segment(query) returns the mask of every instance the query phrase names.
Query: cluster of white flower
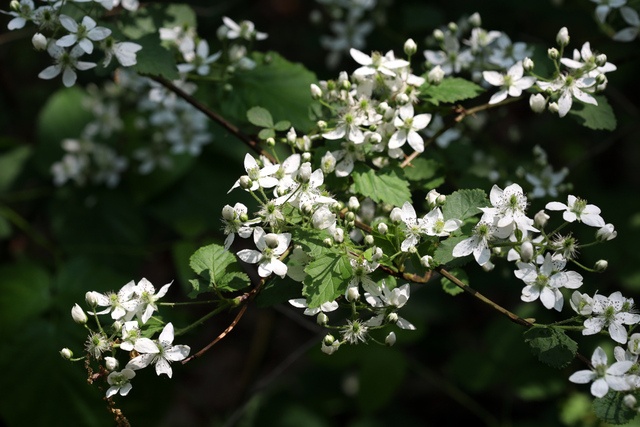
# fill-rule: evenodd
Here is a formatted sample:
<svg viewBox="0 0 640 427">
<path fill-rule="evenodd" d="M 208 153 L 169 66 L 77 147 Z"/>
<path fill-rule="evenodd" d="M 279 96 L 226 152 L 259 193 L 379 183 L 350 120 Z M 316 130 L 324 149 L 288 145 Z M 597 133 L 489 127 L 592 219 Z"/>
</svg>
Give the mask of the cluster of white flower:
<svg viewBox="0 0 640 427">
<path fill-rule="evenodd" d="M 629 26 L 615 33 L 612 38 L 613 40 L 623 42 L 630 42 L 637 38 L 640 31 L 640 19 L 637 10 L 627 6 L 627 0 L 591 0 L 592 2 L 597 4 L 595 11 L 595 13 L 597 20 L 600 24 L 604 24 L 612 20 L 611 12 L 615 10 L 619 11 L 622 18 Z"/>
<path fill-rule="evenodd" d="M 132 281 L 126 284 L 116 293 L 101 294 L 94 291 L 87 292 L 85 300 L 90 309 L 89 314 L 95 317 L 98 332 L 88 327 L 88 316 L 79 305 L 75 304 L 71 311 L 72 317 L 76 323 L 83 325 L 90 331 L 85 347 L 86 352 L 95 359 L 104 361 L 104 372 L 109 372 L 106 379 L 109 385 L 106 395 L 107 399 L 117 394 L 124 396 L 128 394 L 132 387 L 130 380 L 136 375 L 135 371 L 154 364 L 157 375 L 165 374 L 171 378 L 172 374 L 171 362 L 185 360 L 191 349 L 185 345 L 173 345 L 174 329 L 172 323 L 166 323 L 157 340 L 152 339 L 143 328 L 158 308 L 156 302 L 167 293 L 171 283 L 165 285 L 156 293 L 154 286 L 145 278 L 136 283 Z M 118 348 L 127 355 L 125 367 L 119 371 L 120 363 L 116 357 Z M 114 322 L 109 326 L 102 325 L 97 315 L 109 314 Z M 85 358 L 73 359 L 72 351 L 65 347 L 60 353 L 67 360 L 82 360 Z M 107 307 L 102 311 L 96 312 L 97 307 Z"/>
</svg>

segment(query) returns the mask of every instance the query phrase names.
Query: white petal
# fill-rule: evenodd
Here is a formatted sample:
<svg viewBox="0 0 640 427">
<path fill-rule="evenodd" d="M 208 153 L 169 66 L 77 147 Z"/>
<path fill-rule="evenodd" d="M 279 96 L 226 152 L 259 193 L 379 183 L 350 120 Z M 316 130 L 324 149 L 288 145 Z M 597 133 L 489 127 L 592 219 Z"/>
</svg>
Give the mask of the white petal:
<svg viewBox="0 0 640 427">
<path fill-rule="evenodd" d="M 156 363 L 156 372 L 158 376 L 162 374 L 166 374 L 170 379 L 172 376 L 172 369 L 169 364 L 167 360 L 160 358 Z"/>
<path fill-rule="evenodd" d="M 607 393 L 609 389 L 609 387 L 606 381 L 602 378 L 598 379 L 592 384 L 590 389 L 593 396 L 598 397 L 604 397 Z"/>
<path fill-rule="evenodd" d="M 354 48 L 350 48 L 350 53 L 353 59 L 358 63 L 365 66 L 370 65 L 374 62 L 373 61 L 371 57 L 358 50 Z"/>
<path fill-rule="evenodd" d="M 158 353 L 159 351 L 158 347 L 153 341 L 148 338 L 139 338 L 135 344 L 134 349 L 140 353 L 149 354 Z"/>
<path fill-rule="evenodd" d="M 59 75 L 62 69 L 61 66 L 57 65 L 53 65 L 46 68 L 41 72 L 38 75 L 39 78 L 48 80 L 54 78 Z"/>
<path fill-rule="evenodd" d="M 174 336 L 174 328 L 172 324 L 173 323 L 168 323 L 164 328 L 159 337 L 159 341 L 162 342 L 171 344 L 173 342 Z"/>
<path fill-rule="evenodd" d="M 483 73 L 483 77 L 486 81 L 492 85 L 497 86 L 502 86 L 504 83 L 504 76 L 500 73 L 496 71 L 484 71 Z"/>
<path fill-rule="evenodd" d="M 241 260 L 247 263 L 252 264 L 258 263 L 262 258 L 262 253 L 255 250 L 250 249 L 246 249 L 238 252 L 237 255 Z"/>
<path fill-rule="evenodd" d="M 185 345 L 177 345 L 165 350 L 164 356 L 171 361 L 180 361 L 185 359 L 189 355 L 190 351 L 190 347 Z"/>
</svg>

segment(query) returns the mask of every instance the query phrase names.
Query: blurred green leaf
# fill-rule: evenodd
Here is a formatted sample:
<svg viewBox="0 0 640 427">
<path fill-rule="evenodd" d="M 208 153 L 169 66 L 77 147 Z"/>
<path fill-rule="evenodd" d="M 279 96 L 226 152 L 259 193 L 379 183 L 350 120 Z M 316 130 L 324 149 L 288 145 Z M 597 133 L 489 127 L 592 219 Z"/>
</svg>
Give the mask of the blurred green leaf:
<svg viewBox="0 0 640 427">
<path fill-rule="evenodd" d="M 444 78 L 440 85 L 434 86 L 426 83 L 420 88 L 421 92 L 419 96 L 420 98 L 437 106 L 441 103 L 454 103 L 463 100 L 476 97 L 485 91 L 483 88 L 470 81 L 460 78 L 454 77 Z M 426 79 L 428 74 L 426 72 L 422 77 Z"/>
<path fill-rule="evenodd" d="M 541 327 L 535 326 L 524 332 L 525 342 L 530 346 L 533 353 L 539 361 L 549 366 L 559 369 L 567 366 L 574 359 L 577 349 L 577 343 L 567 336 L 565 332 L 559 328 L 553 326 L 549 327 Z"/>
<path fill-rule="evenodd" d="M 473 255 L 469 255 L 464 257 L 453 257 L 452 252 L 456 245 L 462 241 L 468 238 L 468 236 L 457 236 L 453 237 L 450 237 L 445 240 L 440 242 L 433 255 L 433 259 L 440 264 L 443 264 L 450 268 L 463 266 L 473 259 Z"/>
<path fill-rule="evenodd" d="M 25 263 L 0 265 L 0 275 L 2 283 L 2 290 L 0 294 L 0 322 L 3 326 L 2 335 L 8 333 L 12 334 L 25 323 L 37 317 L 47 310 L 51 303 L 50 286 L 51 282 L 49 274 L 45 269 L 36 263 Z M 69 320 L 70 316 L 71 305 L 69 311 Z"/>
<path fill-rule="evenodd" d="M 628 392 L 617 392 L 610 389 L 604 397 L 595 399 L 593 403 L 593 407 L 594 411 L 599 418 L 609 424 L 618 425 L 626 424 L 635 419 L 638 415 L 638 411 L 627 407 L 623 402 L 624 396 L 630 393 Z M 640 393 L 636 392 L 632 393 L 637 399 L 640 398 Z"/>
<path fill-rule="evenodd" d="M 0 155 L 0 192 L 8 190 L 17 176 L 22 170 L 26 162 L 32 154 L 32 150 L 30 146 L 22 145 Z"/>
<path fill-rule="evenodd" d="M 177 68 L 174 54 L 162 46 L 160 38 L 157 34 L 148 34 L 134 41 L 141 45 L 142 49 L 136 53 L 137 63 L 131 67 L 135 71 L 143 75 L 163 77 L 168 80 L 175 80 L 180 78 Z"/>
<path fill-rule="evenodd" d="M 604 96 L 600 95 L 595 95 L 594 97 L 598 103 L 598 105 L 587 104 L 580 102 L 574 102 L 568 114 L 576 119 L 577 122 L 588 128 L 596 130 L 605 130 L 612 131 L 616 129 L 617 123 L 613 110 Z"/>
<path fill-rule="evenodd" d="M 254 106 L 247 111 L 247 118 L 249 122 L 257 126 L 268 128 L 273 128 L 274 126 L 273 119 L 270 113 L 267 109 L 258 106 Z"/>
</svg>

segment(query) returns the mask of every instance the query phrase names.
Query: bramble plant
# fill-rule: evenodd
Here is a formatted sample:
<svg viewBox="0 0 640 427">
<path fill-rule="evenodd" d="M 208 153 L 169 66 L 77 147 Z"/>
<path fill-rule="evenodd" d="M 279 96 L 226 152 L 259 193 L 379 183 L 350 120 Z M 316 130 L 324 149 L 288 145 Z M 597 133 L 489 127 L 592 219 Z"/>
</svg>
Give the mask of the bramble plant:
<svg viewBox="0 0 640 427">
<path fill-rule="evenodd" d="M 507 177 L 482 154 L 446 164 L 437 153 L 463 139 L 479 139 L 483 131 L 482 117 L 527 104 L 526 116 L 545 114 L 592 129 L 614 130 L 616 122 L 606 97 L 608 79 L 617 69 L 595 42 L 574 42 L 565 26 L 555 34 L 537 34 L 547 42 L 545 53 L 498 30 L 486 30 L 478 13 L 433 30 L 428 50 L 412 39 L 386 53 L 365 47 L 364 38 L 375 25 L 363 18 L 374 10 L 377 2 L 318 2 L 331 11 L 336 37 L 324 36 L 322 45 L 331 51 L 326 63 L 335 66 L 347 57 L 350 68 L 325 81 L 276 52 L 260 51 L 269 34 L 242 17 L 221 17 L 216 40 L 200 37 L 193 9 L 181 4 L 147 4 L 129 0 L 65 0 L 38 5 L 31 0 L 10 1 L 8 29 L 31 28 L 33 48 L 52 63 L 36 75 L 43 80 L 61 79 L 71 101 L 82 106 L 77 136 L 57 139 L 59 157 L 49 156 L 49 180 L 66 193 L 89 194 L 100 187 L 114 193 L 129 185 L 142 203 L 177 179 L 209 145 L 216 145 L 215 126 L 244 143 L 244 168 L 212 185 L 224 187 L 224 208 L 208 215 L 221 218 L 221 232 L 213 243 L 192 249 L 189 297 L 212 308 L 201 318 L 185 326 L 166 309 L 191 304 L 167 302 L 171 283 L 160 286 L 144 278 L 112 284 L 112 292 L 98 292 L 87 282 L 71 311 L 72 319 L 87 330 L 84 342 L 65 342 L 61 357 L 84 364 L 90 384 L 99 386 L 118 424 L 129 425 L 125 414 L 117 409 L 119 399 L 136 399 L 136 383 L 143 380 L 139 371 L 152 366 L 157 375 L 181 376 L 197 357 L 212 357 L 252 303 L 266 306 L 287 303 L 311 317 L 326 331 L 317 346 L 330 358 L 354 345 L 402 346 L 405 336 L 399 330 L 416 331 L 410 310 L 414 288 L 441 279 L 443 291 L 452 295 L 464 292 L 523 328 L 523 338 L 538 360 L 552 369 L 574 368 L 576 372 L 563 379 L 576 384 L 590 384 L 596 416 L 614 425 L 632 420 L 640 410 L 640 333 L 633 333 L 640 319 L 632 297 L 614 289 L 582 293 L 583 283 L 596 282 L 609 263 L 603 259 L 587 266 L 583 256 L 595 245 L 615 245 L 616 228 L 606 220 L 608 211 L 587 202 L 588 190 L 565 183 L 569 170 L 554 171 L 542 146 L 532 146 L 534 160 Z M 525 318 L 472 288 L 475 263 L 489 275 L 499 265 L 509 269 L 515 296 L 535 307 Z M 596 22 L 616 41 L 630 42 L 637 38 L 638 12 L 621 1 L 597 2 Z M 197 350 L 185 334 L 201 327 L 211 317 L 231 311 L 237 316 L 212 343 Z M 609 337 L 614 343 L 582 356 L 572 335 Z M 460 168 L 472 170 L 494 185 L 466 189 L 457 179 Z M 190 236 L 201 235 L 212 227 L 184 222 L 175 226 Z M 630 28 L 613 29 L 617 11 Z M 77 90 L 90 72 L 101 78 Z M 269 98 L 277 91 L 288 93 L 281 103 Z"/>
</svg>

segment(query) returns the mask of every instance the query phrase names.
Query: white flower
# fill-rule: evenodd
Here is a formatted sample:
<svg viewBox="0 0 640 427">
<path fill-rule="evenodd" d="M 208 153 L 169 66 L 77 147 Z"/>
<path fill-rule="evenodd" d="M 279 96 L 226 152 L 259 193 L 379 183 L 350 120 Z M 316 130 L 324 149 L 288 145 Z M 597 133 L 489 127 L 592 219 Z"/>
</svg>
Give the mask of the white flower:
<svg viewBox="0 0 640 427">
<path fill-rule="evenodd" d="M 309 177 L 308 182 L 303 183 L 299 183 L 299 187 L 295 189 L 293 194 L 285 194 L 274 200 L 275 205 L 279 206 L 286 202 L 287 202 L 296 207 L 303 207 L 306 203 L 313 204 L 327 204 L 336 202 L 333 198 L 327 196 L 323 196 L 319 188 L 324 182 L 324 176 L 322 170 L 316 169 Z"/>
<path fill-rule="evenodd" d="M 254 230 L 249 226 L 252 224 L 259 221 L 259 219 L 248 221 L 243 221 L 241 218 L 248 213 L 247 207 L 243 204 L 238 202 L 232 208 L 230 205 L 226 205 L 223 209 L 223 217 L 222 221 L 224 225 L 223 230 L 225 235 L 227 235 L 224 243 L 225 251 L 229 249 L 235 238 L 235 232 L 243 238 L 248 238 Z"/>
<path fill-rule="evenodd" d="M 126 368 L 119 372 L 114 371 L 110 373 L 107 378 L 107 381 L 110 386 L 106 393 L 106 397 L 109 398 L 119 393 L 122 396 L 126 396 L 132 388 L 130 380 L 136 376 L 135 372 L 131 369 Z"/>
<path fill-rule="evenodd" d="M 365 293 L 365 299 L 373 308 L 381 309 L 392 308 L 391 313 L 394 313 L 406 304 L 410 296 L 410 286 L 408 283 L 399 287 L 395 287 L 391 292 L 383 280 L 382 287 L 382 293 L 377 296 L 369 293 Z M 389 313 L 389 310 L 384 310 L 383 312 L 372 318 L 367 321 L 367 325 L 373 327 L 382 325 L 386 315 Z M 396 325 L 403 329 L 412 330 L 416 330 L 415 326 L 402 317 L 397 316 Z"/>
<path fill-rule="evenodd" d="M 492 208 L 479 208 L 484 212 L 483 219 L 488 222 L 493 218 L 497 218 L 497 227 L 502 228 L 511 226 L 513 223 L 520 230 L 524 232 L 528 230 L 536 232 L 539 231 L 532 226 L 533 221 L 525 215 L 527 204 L 527 199 L 523 192 L 522 188 L 517 184 L 511 184 L 503 190 L 496 185 L 493 186 L 490 195 L 490 200 L 493 206 Z"/>
<path fill-rule="evenodd" d="M 177 66 L 179 71 L 183 73 L 187 73 L 194 70 L 200 75 L 205 76 L 209 74 L 210 68 L 209 64 L 213 63 L 222 56 L 222 51 L 219 51 L 212 55 L 209 55 L 209 46 L 206 40 L 202 39 L 198 44 L 196 50 L 196 54 L 189 63 L 179 64 Z"/>
<path fill-rule="evenodd" d="M 237 253 L 238 257 L 243 261 L 252 264 L 259 263 L 258 268 L 258 274 L 262 277 L 267 277 L 274 273 L 283 278 L 287 272 L 287 266 L 277 258 L 284 253 L 290 244 L 291 238 L 291 233 L 273 234 L 266 234 L 261 227 L 256 227 L 254 231 L 254 241 L 259 251 L 251 249 L 246 249 L 242 250 Z M 277 236 L 277 245 L 268 245 L 266 239 L 271 236 Z"/>
<path fill-rule="evenodd" d="M 400 212 L 401 219 L 404 223 L 406 227 L 405 234 L 405 239 L 401 244 L 401 251 L 406 252 L 412 247 L 415 247 L 418 243 L 422 234 L 426 234 L 426 228 L 423 219 L 418 219 L 414 208 L 409 202 L 405 202 Z"/>
<path fill-rule="evenodd" d="M 376 296 L 381 296 L 381 290 L 377 283 L 370 278 L 369 274 L 376 270 L 379 265 L 377 262 L 370 262 L 362 258 L 349 260 L 353 270 L 353 274 L 347 288 L 346 294 L 350 288 L 357 288 L 361 284 L 365 291 Z"/>
<path fill-rule="evenodd" d="M 341 343 L 335 339 L 332 335 L 327 335 L 323 340 L 321 347 L 321 351 L 327 355 L 331 355 L 336 352 L 341 344 Z"/>
<path fill-rule="evenodd" d="M 234 21 L 227 17 L 223 17 L 223 21 L 228 30 L 226 33 L 226 38 L 230 39 L 243 38 L 248 41 L 257 40 L 264 40 L 269 36 L 265 33 L 256 31 L 254 23 L 250 21 L 241 21 L 239 25 Z"/>
<path fill-rule="evenodd" d="M 375 52 L 370 56 L 352 47 L 350 50 L 351 57 L 362 66 L 353 72 L 354 75 L 365 76 L 373 75 L 377 73 L 383 74 L 387 76 L 393 77 L 397 74 L 392 70 L 408 66 L 409 62 L 408 61 L 394 58 L 393 52 L 389 52 L 383 56 L 380 54 Z"/>
<path fill-rule="evenodd" d="M 106 336 L 102 332 L 98 333 L 91 332 L 89 336 L 85 345 L 86 351 L 92 356 L 96 359 L 100 358 L 103 353 L 111 348 L 111 344 Z"/>
<path fill-rule="evenodd" d="M 450 235 L 450 233 L 458 229 L 462 225 L 462 221 L 458 219 L 450 219 L 444 222 L 444 217 L 442 212 L 439 207 L 437 207 L 424 216 L 422 220 L 422 225 L 424 230 L 427 235 L 434 236 L 445 237 Z"/>
<path fill-rule="evenodd" d="M 364 132 L 358 127 L 365 123 L 366 117 L 362 112 L 354 108 L 349 108 L 341 114 L 337 121 L 337 125 L 335 129 L 322 134 L 323 138 L 331 140 L 335 140 L 344 138 L 357 144 L 363 143 L 365 139 Z"/>
<path fill-rule="evenodd" d="M 34 4 L 32 0 L 20 0 L 19 4 L 18 11 L 14 11 L 6 12 L 2 11 L 2 13 L 8 14 L 15 17 L 8 23 L 8 29 L 11 30 L 20 29 L 24 27 L 27 21 L 33 19 L 34 11 Z"/>
<path fill-rule="evenodd" d="M 571 307 L 577 313 L 586 316 L 588 316 L 592 314 L 594 302 L 592 298 L 587 294 L 582 294 L 578 291 L 574 291 L 571 298 L 570 303 Z"/>
<path fill-rule="evenodd" d="M 611 240 L 617 237 L 617 232 L 615 230 L 613 225 L 609 223 L 600 228 L 596 233 L 596 239 L 599 241 L 606 241 Z"/>
<path fill-rule="evenodd" d="M 445 51 L 437 51 L 425 50 L 424 55 L 428 62 L 434 65 L 440 65 L 442 70 L 447 75 L 454 73 L 460 73 L 462 69 L 467 67 L 474 59 L 473 55 L 470 49 L 466 49 L 460 53 L 460 45 L 455 35 L 448 32 L 444 35 L 443 43 Z"/>
<path fill-rule="evenodd" d="M 455 257 L 463 257 L 473 253 L 474 257 L 479 265 L 484 265 L 490 260 L 491 252 L 488 245 L 489 241 L 496 239 L 506 239 L 512 232 L 512 228 L 508 227 L 500 228 L 497 227 L 497 217 L 491 222 L 481 220 L 474 229 L 471 237 L 461 241 L 453 248 L 452 255 Z"/>
<path fill-rule="evenodd" d="M 484 71 L 483 74 L 484 79 L 492 85 L 501 87 L 501 90 L 493 95 L 488 104 L 495 104 L 506 99 L 508 94 L 513 97 L 517 97 L 521 95 L 523 90 L 530 88 L 535 82 L 537 78 L 530 76 L 523 77 L 524 69 L 523 71 L 522 61 L 518 61 L 514 65 L 510 67 L 506 75 L 500 73 L 495 71 Z"/>
<path fill-rule="evenodd" d="M 142 46 L 136 43 L 128 42 L 116 42 L 111 36 L 104 41 L 103 47 L 105 55 L 105 59 L 103 63 L 103 67 L 107 67 L 111 61 L 114 55 L 120 64 L 125 67 L 136 65 L 137 61 L 137 57 L 136 53 L 142 49 Z"/>
<path fill-rule="evenodd" d="M 174 328 L 172 323 L 168 323 L 164 328 L 160 335 L 157 343 L 147 338 L 140 338 L 136 344 L 135 349 L 140 355 L 129 361 L 125 369 L 137 370 L 145 367 L 151 364 L 156 364 L 156 375 L 166 374 L 170 379 L 172 376 L 172 369 L 169 362 L 184 360 L 188 355 L 190 351 L 190 347 L 185 345 L 179 345 L 173 346 L 172 343 L 174 339 Z"/>
<path fill-rule="evenodd" d="M 97 306 L 108 307 L 108 308 L 95 314 L 101 315 L 102 314 L 111 313 L 112 319 L 117 320 L 124 318 L 128 321 L 132 317 L 136 310 L 138 303 L 134 298 L 136 286 L 134 281 L 131 281 L 126 284 L 116 293 L 110 292 L 106 294 L 100 294 L 96 292 L 91 293 L 95 297 Z M 94 313 L 88 312 L 93 315 Z"/>
<path fill-rule="evenodd" d="M 78 61 L 79 57 L 84 54 L 84 50 L 80 46 L 76 46 L 69 52 L 55 43 L 52 39 L 46 51 L 54 58 L 56 64 L 48 67 L 38 74 L 39 78 L 47 80 L 52 79 L 62 73 L 63 75 L 63 83 L 66 87 L 70 87 L 75 84 L 77 77 L 74 69 L 83 70 L 89 70 L 97 65 L 89 62 Z"/>
<path fill-rule="evenodd" d="M 575 69 L 580 69 L 588 66 L 590 77 L 594 77 L 598 74 L 614 71 L 618 68 L 614 64 L 607 62 L 601 66 L 597 66 L 596 61 L 596 57 L 591 50 L 589 42 L 585 42 L 580 51 L 574 49 L 573 59 L 565 58 L 561 58 L 561 63 L 570 68 Z"/>
<path fill-rule="evenodd" d="M 414 117 L 414 109 L 412 104 L 408 103 L 399 108 L 399 114 L 394 120 L 394 126 L 398 129 L 390 138 L 388 146 L 392 150 L 403 146 L 407 140 L 410 146 L 417 152 L 424 152 L 424 143 L 423 138 L 416 132 L 425 128 L 429 123 L 431 119 L 431 114 L 420 114 Z"/>
<path fill-rule="evenodd" d="M 621 14 L 623 19 L 631 26 L 620 31 L 613 36 L 613 40 L 624 42 L 628 42 L 632 41 L 637 37 L 640 30 L 640 19 L 638 13 L 635 9 L 625 6 L 620 9 Z"/>
<path fill-rule="evenodd" d="M 322 304 L 320 307 L 313 308 L 309 308 L 305 298 L 299 298 L 297 299 L 292 299 L 288 301 L 291 305 L 297 308 L 305 308 L 304 314 L 310 316 L 316 315 L 321 312 L 324 313 L 331 312 L 339 308 L 339 304 L 335 301 L 327 302 Z"/>
<path fill-rule="evenodd" d="M 598 19 L 600 23 L 604 23 L 611 9 L 618 8 L 626 4 L 626 0 L 590 0 L 598 5 L 595 12 Z"/>
<path fill-rule="evenodd" d="M 157 311 L 156 301 L 163 297 L 167 292 L 172 283 L 165 284 L 156 295 L 154 286 L 146 278 L 142 278 L 138 283 L 135 289 L 135 294 L 137 295 L 138 299 L 137 315 L 143 324 L 148 321 L 154 311 Z"/>
<path fill-rule="evenodd" d="M 271 176 L 277 172 L 280 167 L 279 165 L 268 165 L 261 169 L 260 168 L 256 160 L 251 155 L 247 153 L 244 160 L 244 166 L 248 176 L 251 180 L 252 184 L 248 191 L 256 191 L 259 187 L 268 188 L 272 188 L 278 184 L 278 179 Z M 241 185 L 240 179 L 239 178 L 228 192 L 228 193 Z"/>
<path fill-rule="evenodd" d="M 626 381 L 623 376 L 634 364 L 630 361 L 616 362 L 609 367 L 607 363 L 607 355 L 601 347 L 597 347 L 591 359 L 594 370 L 583 370 L 576 372 L 569 377 L 569 381 L 580 384 L 584 384 L 593 381 L 591 388 L 592 395 L 596 397 L 604 397 L 610 388 L 617 391 L 629 390 L 630 386 Z"/>
<path fill-rule="evenodd" d="M 550 88 L 555 92 L 559 92 L 560 96 L 558 103 L 559 109 L 558 111 L 559 117 L 563 117 L 567 114 L 571 107 L 573 102 L 573 97 L 585 103 L 594 105 L 598 105 L 594 97 L 587 92 L 592 89 L 596 82 L 594 77 L 585 77 L 577 78 L 571 75 L 560 74 L 553 82 L 546 82 L 538 81 L 537 85 L 543 90 Z"/>
<path fill-rule="evenodd" d="M 534 186 L 534 190 L 530 194 L 530 198 L 538 198 L 545 197 L 547 194 L 552 197 L 557 197 L 558 195 L 557 187 L 564 179 L 568 173 L 568 169 L 563 169 L 558 172 L 553 172 L 551 165 L 546 165 L 540 173 L 536 175 L 529 173 L 525 175 L 526 180 Z M 541 96 L 540 93 L 534 96 Z"/>
<path fill-rule="evenodd" d="M 573 222 L 577 220 L 587 225 L 600 228 L 605 226 L 605 222 L 600 215 L 601 210 L 596 206 L 591 204 L 587 204 L 586 200 L 580 199 L 572 195 L 568 195 L 568 204 L 566 205 L 560 202 L 550 202 L 546 205 L 546 209 L 555 211 L 564 210 L 563 215 L 563 219 L 568 222 Z"/>
<path fill-rule="evenodd" d="M 88 16 L 85 16 L 80 25 L 73 19 L 67 15 L 61 14 L 59 18 L 61 25 L 71 33 L 60 38 L 56 43 L 60 47 L 70 47 L 77 43 L 83 51 L 89 54 L 93 53 L 93 45 L 92 41 L 99 41 L 105 39 L 111 34 L 111 30 L 104 27 L 97 27 L 97 22 Z"/>
<path fill-rule="evenodd" d="M 141 332 L 137 321 L 126 321 L 121 330 L 122 342 L 120 348 L 125 351 L 133 351 L 136 341 L 141 338 Z"/>
<path fill-rule="evenodd" d="M 640 314 L 633 313 L 633 299 L 625 299 L 619 291 L 613 293 L 607 298 L 601 295 L 595 295 L 593 299 L 594 300 L 592 314 L 594 316 L 584 321 L 585 329 L 581 330 L 583 335 L 592 335 L 601 331 L 604 327 L 608 327 L 609 334 L 614 341 L 623 344 L 627 343 L 627 329 L 622 325 L 632 325 L 640 322 Z"/>
</svg>

